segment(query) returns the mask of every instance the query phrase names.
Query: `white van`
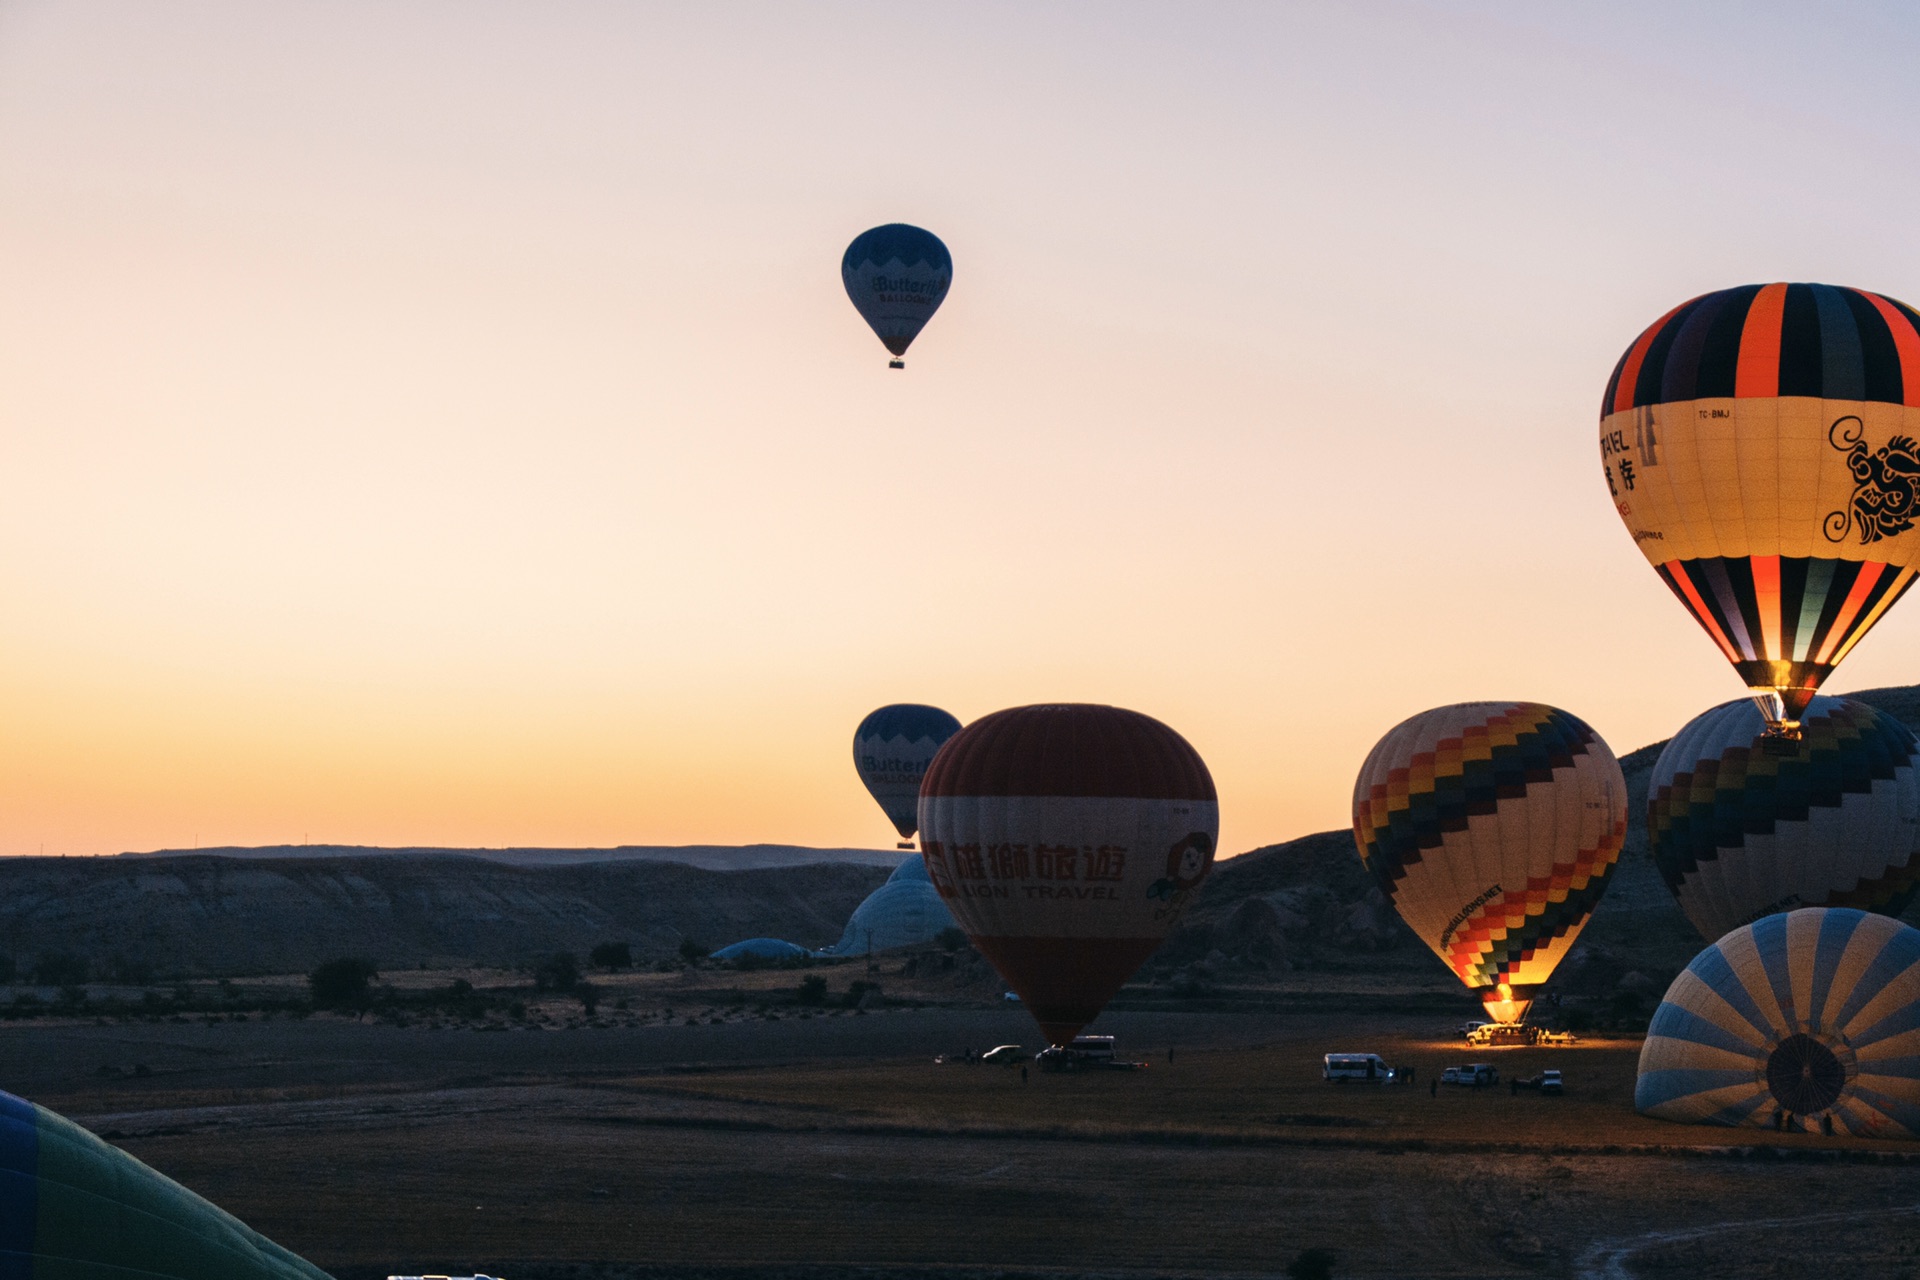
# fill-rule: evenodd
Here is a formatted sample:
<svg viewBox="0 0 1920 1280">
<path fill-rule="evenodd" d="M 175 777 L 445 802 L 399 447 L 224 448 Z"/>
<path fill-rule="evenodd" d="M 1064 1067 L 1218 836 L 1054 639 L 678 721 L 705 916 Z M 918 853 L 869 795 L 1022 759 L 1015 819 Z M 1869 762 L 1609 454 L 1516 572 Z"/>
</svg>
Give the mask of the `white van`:
<svg viewBox="0 0 1920 1280">
<path fill-rule="evenodd" d="M 1324 1056 L 1323 1079 L 1330 1081 L 1363 1080 L 1383 1083 L 1393 1079 L 1395 1072 L 1377 1053 L 1329 1053 Z"/>
</svg>

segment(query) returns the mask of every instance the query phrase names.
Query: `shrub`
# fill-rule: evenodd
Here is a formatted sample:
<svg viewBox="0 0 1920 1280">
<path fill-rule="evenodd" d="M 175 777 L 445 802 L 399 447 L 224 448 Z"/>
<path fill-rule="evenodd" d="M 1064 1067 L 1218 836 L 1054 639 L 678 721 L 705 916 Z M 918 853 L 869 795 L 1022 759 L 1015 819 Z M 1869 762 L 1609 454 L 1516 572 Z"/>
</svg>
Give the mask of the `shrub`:
<svg viewBox="0 0 1920 1280">
<path fill-rule="evenodd" d="M 85 956 L 68 953 L 48 953 L 39 957 L 34 974 L 36 984 L 43 986 L 67 986 L 85 983 L 88 979 L 90 966 Z"/>
<path fill-rule="evenodd" d="M 11 984 L 17 976 L 16 962 L 11 954 L 0 953 L 0 984 Z"/>
<path fill-rule="evenodd" d="M 556 952 L 542 959 L 534 968 L 535 989 L 561 991 L 570 991 L 580 982 L 580 976 L 577 960 L 571 952 Z"/>
<path fill-rule="evenodd" d="M 690 938 L 685 938 L 681 943 L 678 949 L 681 958 L 690 963 L 703 959 L 710 954 L 710 948 Z"/>
<path fill-rule="evenodd" d="M 935 937 L 935 942 L 944 950 L 950 953 L 956 952 L 967 943 L 967 937 L 964 931 L 954 926 L 948 926 L 940 931 Z"/>
<path fill-rule="evenodd" d="M 633 963 L 630 944 L 623 942 L 605 942 L 592 948 L 589 958 L 594 967 L 610 970 L 623 970 L 631 968 Z"/>
<path fill-rule="evenodd" d="M 313 1005 L 318 1008 L 359 1007 L 367 1002 L 370 982 L 378 975 L 375 966 L 368 960 L 348 957 L 328 961 L 317 968 L 308 976 Z"/>
<path fill-rule="evenodd" d="M 584 981 L 576 984 L 574 988 L 574 993 L 581 1003 L 586 1016 L 590 1018 L 595 1017 L 601 996 L 600 990 L 592 984 Z"/>
<path fill-rule="evenodd" d="M 804 977 L 797 988 L 796 997 L 800 1004 L 817 1006 L 825 1003 L 827 992 L 826 979 L 817 973 Z"/>
</svg>

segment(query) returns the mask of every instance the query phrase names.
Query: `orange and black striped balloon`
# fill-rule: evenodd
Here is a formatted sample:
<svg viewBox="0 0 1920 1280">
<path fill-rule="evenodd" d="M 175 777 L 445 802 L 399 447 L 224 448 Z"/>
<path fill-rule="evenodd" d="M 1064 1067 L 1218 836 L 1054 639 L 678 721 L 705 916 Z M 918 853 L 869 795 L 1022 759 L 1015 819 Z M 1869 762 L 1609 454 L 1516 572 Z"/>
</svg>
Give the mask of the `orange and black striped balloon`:
<svg viewBox="0 0 1920 1280">
<path fill-rule="evenodd" d="M 1920 544 L 1920 315 L 1899 301 L 1862 290 L 1817 284 L 1773 284 L 1726 289 L 1688 301 L 1653 324 L 1626 350 L 1608 385 L 1601 413 L 1601 450 L 1606 480 L 1619 513 L 1642 552 L 1739 673 L 1775 730 L 1791 734 L 1817 687 L 1914 580 Z"/>
</svg>

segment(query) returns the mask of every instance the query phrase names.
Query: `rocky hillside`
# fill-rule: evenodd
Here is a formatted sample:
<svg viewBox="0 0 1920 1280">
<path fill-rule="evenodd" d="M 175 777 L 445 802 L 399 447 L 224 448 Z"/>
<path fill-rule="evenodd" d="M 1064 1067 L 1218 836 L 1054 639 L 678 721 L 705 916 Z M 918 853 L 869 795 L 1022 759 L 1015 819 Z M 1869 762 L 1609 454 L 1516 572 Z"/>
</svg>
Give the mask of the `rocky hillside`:
<svg viewBox="0 0 1920 1280">
<path fill-rule="evenodd" d="M 854 907 L 889 875 L 886 867 L 834 864 L 720 872 L 677 863 L 638 860 L 529 869 L 464 856 L 386 856 L 250 859 L 211 856 L 0 859 L 0 950 L 28 970 L 49 954 L 85 956 L 95 972 L 158 977 L 307 971 L 330 958 L 359 955 L 384 968 L 467 962 L 511 966 L 560 949 L 583 953 L 603 941 L 627 941 L 641 960 L 671 955 L 685 938 L 713 946 L 764 933 L 819 947 L 836 940 Z"/>
<path fill-rule="evenodd" d="M 328 958 L 358 954 L 386 967 L 470 963 L 513 965 L 556 950 L 585 951 L 603 941 L 628 941 L 642 960 L 669 955 L 688 937 L 710 946 L 763 934 L 818 947 L 837 940 L 849 915 L 900 857 L 891 851 L 835 851 L 757 845 L 744 849 L 381 851 L 341 847 L 175 852 L 96 859 L 0 858 L 0 951 L 29 969 L 49 953 L 85 956 L 98 972 L 200 975 L 306 971 Z M 1149 963 L 1144 979 L 1225 982 L 1290 971 L 1398 972 L 1433 977 L 1443 972 L 1367 879 L 1345 830 L 1311 835 L 1228 860 L 1211 876 L 1185 925 Z M 1702 945 L 1661 883 L 1648 854 L 1643 809 L 1648 776 L 1662 742 L 1623 757 L 1630 793 L 1630 828 L 1620 868 L 1556 986 L 1569 992 L 1661 987 Z M 1862 691 L 1852 695 L 1920 725 L 1920 686 Z M 858 862 L 819 862 L 840 852 L 863 855 Z"/>
</svg>

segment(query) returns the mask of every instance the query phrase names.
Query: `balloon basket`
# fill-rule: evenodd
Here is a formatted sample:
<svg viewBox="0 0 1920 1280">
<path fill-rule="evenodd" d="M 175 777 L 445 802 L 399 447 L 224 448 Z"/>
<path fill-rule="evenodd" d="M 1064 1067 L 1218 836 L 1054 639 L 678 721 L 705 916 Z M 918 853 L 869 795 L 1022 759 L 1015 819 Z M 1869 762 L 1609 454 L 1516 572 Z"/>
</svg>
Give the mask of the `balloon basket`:
<svg viewBox="0 0 1920 1280">
<path fill-rule="evenodd" d="M 892 369 L 904 369 L 904 361 L 899 359 L 889 360 L 888 368 Z"/>
<path fill-rule="evenodd" d="M 1792 724 L 1770 725 L 1765 729 L 1759 741 L 1764 754 L 1780 756 L 1794 756 L 1800 753 L 1802 741 L 1802 728 L 1797 722 Z"/>
<path fill-rule="evenodd" d="M 909 840 L 907 841 L 901 841 L 897 842 L 896 848 L 900 850 L 913 851 L 917 848 L 913 841 Z"/>
<path fill-rule="evenodd" d="M 1571 1033 L 1551 1031 L 1534 1025 L 1518 1023 L 1487 1023 L 1473 1030 L 1467 1037 L 1468 1043 L 1478 1047 L 1547 1047 L 1577 1043 L 1577 1037 Z"/>
</svg>

